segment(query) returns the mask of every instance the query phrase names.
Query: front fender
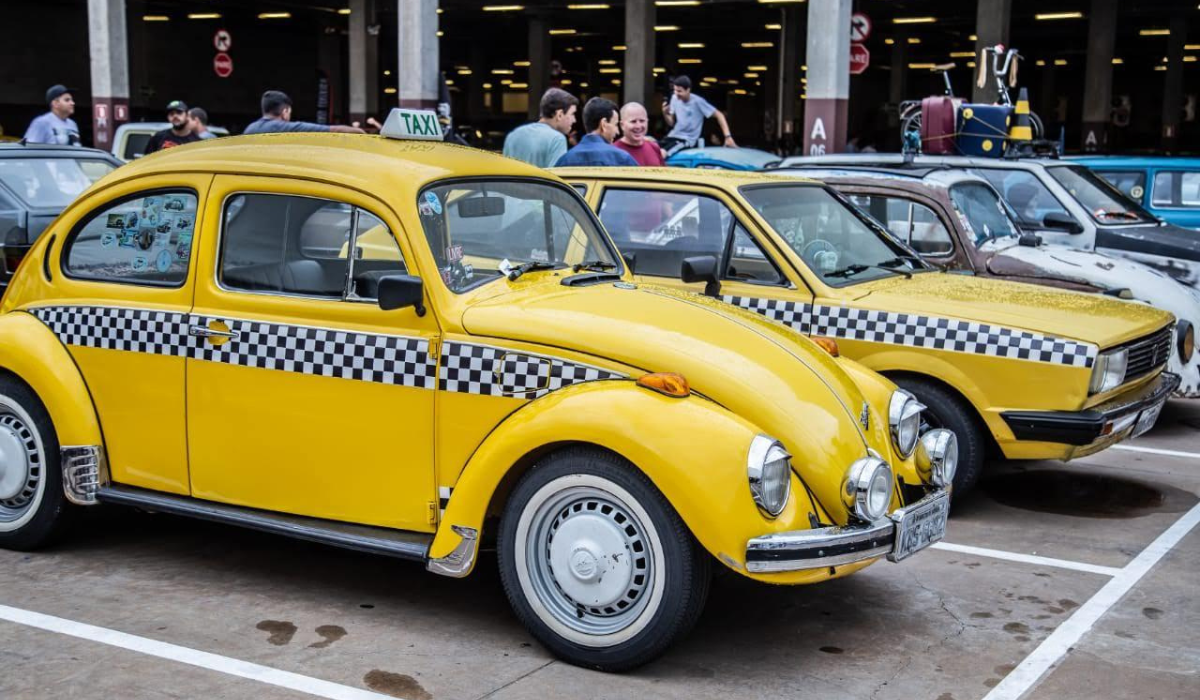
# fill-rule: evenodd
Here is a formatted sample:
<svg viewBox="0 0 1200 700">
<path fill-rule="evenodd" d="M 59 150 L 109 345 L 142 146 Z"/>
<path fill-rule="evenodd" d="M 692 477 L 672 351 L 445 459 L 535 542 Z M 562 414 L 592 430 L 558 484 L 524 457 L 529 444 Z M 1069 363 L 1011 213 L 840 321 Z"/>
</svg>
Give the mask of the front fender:
<svg viewBox="0 0 1200 700">
<path fill-rule="evenodd" d="M 59 340 L 42 322 L 26 312 L 10 312 L 0 316 L 0 368 L 13 373 L 31 387 L 45 406 L 53 423 L 60 445 L 103 445 L 102 433 L 92 400 L 82 376 L 69 353 Z"/>
<path fill-rule="evenodd" d="M 506 475 L 527 456 L 560 444 L 592 444 L 620 455 L 646 474 L 679 514 L 701 545 L 724 563 L 744 570 L 745 546 L 748 539 L 765 533 L 807 527 L 810 507 L 801 484 L 793 477 L 792 499 L 779 517 L 771 521 L 760 514 L 751 497 L 746 471 L 747 452 L 752 439 L 761 432 L 754 425 L 710 401 L 694 395 L 683 399 L 666 397 L 626 381 L 589 382 L 559 390 L 523 407 L 500 424 L 475 452 L 459 475 L 429 554 L 431 560 L 448 556 L 462 539 L 451 528 L 466 527 L 481 531 L 494 495 Z"/>
<path fill-rule="evenodd" d="M 884 434 L 884 449 L 880 451 L 885 455 L 894 472 L 908 484 L 917 485 L 922 483 L 916 468 L 914 458 L 902 459 L 896 450 L 891 439 L 887 413 L 892 395 L 898 388 L 892 381 L 875 371 L 869 369 L 858 362 L 845 357 L 839 357 L 838 362 L 857 384 L 864 397 L 872 408 L 873 418 Z M 899 507 L 898 503 L 893 507 Z"/>
</svg>

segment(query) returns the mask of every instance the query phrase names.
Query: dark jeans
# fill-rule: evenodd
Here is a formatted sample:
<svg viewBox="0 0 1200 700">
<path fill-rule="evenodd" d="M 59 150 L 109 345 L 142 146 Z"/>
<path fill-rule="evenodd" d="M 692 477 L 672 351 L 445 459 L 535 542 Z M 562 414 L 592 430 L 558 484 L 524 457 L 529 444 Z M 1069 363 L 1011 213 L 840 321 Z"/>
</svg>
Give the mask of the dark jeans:
<svg viewBox="0 0 1200 700">
<path fill-rule="evenodd" d="M 688 140 L 668 136 L 662 140 L 661 145 L 668 158 L 683 149 L 701 146 L 703 143 L 702 139 Z"/>
</svg>

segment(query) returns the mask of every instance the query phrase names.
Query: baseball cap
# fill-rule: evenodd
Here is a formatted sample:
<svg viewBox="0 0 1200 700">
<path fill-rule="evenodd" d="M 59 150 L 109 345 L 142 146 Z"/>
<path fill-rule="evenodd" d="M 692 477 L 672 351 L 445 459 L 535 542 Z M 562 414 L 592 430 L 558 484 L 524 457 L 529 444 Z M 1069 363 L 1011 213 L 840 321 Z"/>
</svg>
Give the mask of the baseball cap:
<svg viewBox="0 0 1200 700">
<path fill-rule="evenodd" d="M 167 112 L 178 111 L 187 112 L 189 108 L 188 108 L 187 104 L 179 100 L 175 100 L 168 103 L 166 110 Z"/>
<path fill-rule="evenodd" d="M 64 94 L 73 93 L 75 91 L 61 84 L 56 84 L 49 88 L 46 93 L 46 99 L 47 105 Z"/>
</svg>

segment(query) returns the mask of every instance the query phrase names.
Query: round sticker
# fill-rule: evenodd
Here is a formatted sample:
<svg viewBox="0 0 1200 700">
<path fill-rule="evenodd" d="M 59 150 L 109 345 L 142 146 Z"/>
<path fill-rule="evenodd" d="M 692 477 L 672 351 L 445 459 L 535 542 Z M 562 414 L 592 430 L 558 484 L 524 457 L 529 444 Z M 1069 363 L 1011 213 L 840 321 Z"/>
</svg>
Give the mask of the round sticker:
<svg viewBox="0 0 1200 700">
<path fill-rule="evenodd" d="M 1144 188 L 1141 186 L 1135 186 L 1131 188 L 1130 193 L 1131 197 L 1135 198 L 1140 200 L 1144 194 Z"/>
<path fill-rule="evenodd" d="M 981 144 L 982 148 L 985 152 L 992 150 L 993 146 L 993 142 L 989 139 L 985 139 Z"/>
<path fill-rule="evenodd" d="M 429 205 L 436 215 L 441 215 L 443 210 L 441 202 L 435 194 L 431 192 L 426 192 L 425 197 L 426 201 Z"/>
<path fill-rule="evenodd" d="M 172 263 L 172 257 L 169 251 L 163 250 L 158 255 L 156 261 L 156 268 L 160 273 L 164 273 L 168 272 Z"/>
</svg>

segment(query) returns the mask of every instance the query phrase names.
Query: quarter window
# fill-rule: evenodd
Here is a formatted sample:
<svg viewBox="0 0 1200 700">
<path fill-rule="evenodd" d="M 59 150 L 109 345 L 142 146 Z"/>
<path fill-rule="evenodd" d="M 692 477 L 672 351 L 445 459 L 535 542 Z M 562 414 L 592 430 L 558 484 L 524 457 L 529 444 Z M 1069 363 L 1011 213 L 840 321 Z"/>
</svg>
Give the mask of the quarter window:
<svg viewBox="0 0 1200 700">
<path fill-rule="evenodd" d="M 82 279 L 153 286 L 180 286 L 186 278 L 195 228 L 198 199 L 193 193 L 168 191 L 142 195 L 110 205 L 90 215 L 68 243 L 65 258 L 65 271 L 69 276 Z"/>
</svg>

